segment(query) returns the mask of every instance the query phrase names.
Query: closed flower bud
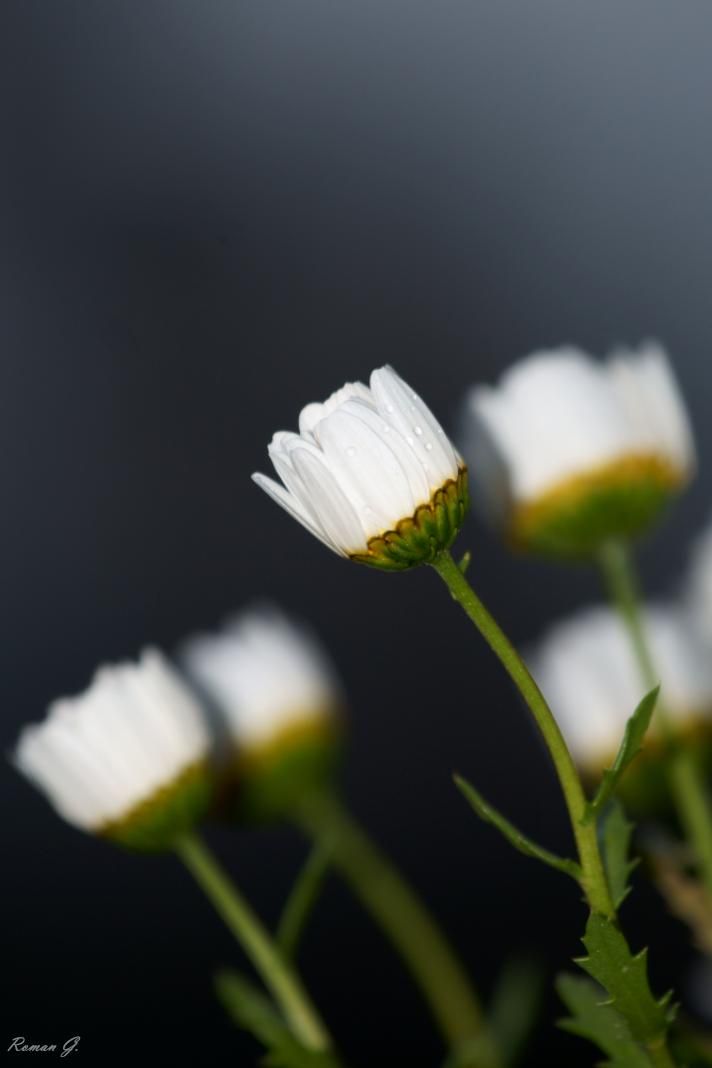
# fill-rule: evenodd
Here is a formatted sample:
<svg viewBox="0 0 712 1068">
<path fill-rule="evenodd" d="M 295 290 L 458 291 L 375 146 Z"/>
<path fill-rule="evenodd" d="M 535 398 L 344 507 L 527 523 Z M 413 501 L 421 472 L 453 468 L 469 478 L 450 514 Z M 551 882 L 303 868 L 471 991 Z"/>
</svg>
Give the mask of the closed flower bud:
<svg viewBox="0 0 712 1068">
<path fill-rule="evenodd" d="M 194 824 L 208 805 L 210 785 L 207 764 L 209 737 L 200 707 L 161 654 L 148 649 L 138 662 L 100 667 L 87 691 L 75 697 L 54 701 L 44 722 L 23 728 L 14 755 L 15 766 L 46 795 L 61 816 L 77 827 L 136 849 L 152 851 L 171 847 L 178 836 Z"/>
<path fill-rule="evenodd" d="M 182 658 L 188 676 L 207 697 L 219 715 L 227 744 L 224 779 L 232 810 L 244 818 L 267 818 L 284 813 L 306 792 L 319 787 L 331 778 L 339 753 L 342 695 L 333 671 L 319 645 L 302 624 L 297 625 L 273 609 L 264 608 L 240 614 L 219 633 L 194 637 L 185 644 Z"/>
<path fill-rule="evenodd" d="M 476 387 L 469 393 L 466 410 L 466 455 L 476 475 L 476 491 L 485 512 L 517 548 L 551 556 L 588 557 L 609 539 L 633 538 L 647 529 L 673 494 L 686 484 L 694 469 L 694 446 L 687 414 L 667 357 L 658 344 L 646 343 L 637 352 L 621 351 L 600 363 L 573 347 L 533 354 L 507 371 L 496 388 Z"/>
<path fill-rule="evenodd" d="M 466 470 L 461 458 L 424 402 L 389 366 L 373 371 L 369 388 L 361 383 L 347 384 L 323 403 L 308 404 L 299 415 L 299 433 L 276 432 L 268 451 L 282 485 L 259 473 L 252 478 L 278 503 L 334 552 L 362 563 L 389 571 L 402 570 L 430 561 L 451 544 L 461 526 L 467 507 Z"/>
<path fill-rule="evenodd" d="M 548 701 L 573 756 L 585 778 L 594 783 L 606 767 L 610 767 L 621 742 L 627 720 L 640 702 L 644 689 L 630 639 L 617 613 L 605 607 L 589 609 L 551 628 L 530 659 L 533 674 Z M 654 604 L 643 611 L 653 661 L 660 675 L 660 698 L 681 744 L 689 744 L 703 765 L 712 760 L 712 665 L 682 608 Z M 659 759 L 664 742 L 654 714 L 644 742 L 644 750 L 623 777 L 621 788 L 627 801 L 639 811 L 650 812 L 667 806 L 667 786 Z"/>
</svg>

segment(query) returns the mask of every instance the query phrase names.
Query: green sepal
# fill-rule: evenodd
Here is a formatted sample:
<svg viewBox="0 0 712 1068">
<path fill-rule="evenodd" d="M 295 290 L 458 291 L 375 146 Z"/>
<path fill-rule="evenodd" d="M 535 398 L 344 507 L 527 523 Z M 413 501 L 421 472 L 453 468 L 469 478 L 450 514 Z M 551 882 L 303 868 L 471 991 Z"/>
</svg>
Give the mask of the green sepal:
<svg viewBox="0 0 712 1068">
<path fill-rule="evenodd" d="M 175 781 L 157 790 L 154 795 L 138 805 L 124 817 L 108 824 L 99 831 L 99 835 L 127 849 L 142 852 L 160 852 L 174 848 L 177 839 L 186 832 L 192 829 L 206 812 L 213 796 L 213 773 L 204 760 L 188 767 Z"/>
<path fill-rule="evenodd" d="M 659 684 L 644 696 L 627 722 L 620 746 L 611 768 L 604 771 L 600 785 L 593 800 L 587 804 L 582 821 L 584 825 L 596 818 L 616 789 L 622 776 L 630 764 L 640 751 L 655 708 L 660 689 Z"/>
<path fill-rule="evenodd" d="M 580 881 L 582 873 L 579 864 L 572 860 L 561 857 L 540 846 L 521 832 L 489 803 L 482 796 L 466 779 L 456 774 L 453 777 L 456 785 L 478 815 L 483 821 L 495 826 L 513 847 L 525 855 L 532 857 Z"/>
<path fill-rule="evenodd" d="M 650 989 L 647 971 L 647 948 L 633 956 L 623 935 L 614 922 L 597 913 L 590 913 L 583 941 L 587 951 L 587 957 L 577 959 L 576 963 L 604 988 L 608 995 L 607 1003 L 623 1016 L 634 1039 L 644 1045 L 653 1045 L 664 1037 L 674 1018 L 676 1009 L 671 1003 L 672 991 L 657 1000 Z"/>
<path fill-rule="evenodd" d="M 555 559 L 592 559 L 602 546 L 613 539 L 633 539 L 647 531 L 658 518 L 679 488 L 669 474 L 659 469 L 659 464 L 655 460 L 624 478 L 613 477 L 606 471 L 568 492 L 564 489 L 523 521 L 515 515 L 509 533 L 510 539 L 520 550 Z"/>
<path fill-rule="evenodd" d="M 275 1068 L 338 1068 L 338 1061 L 331 1053 L 307 1049 L 295 1038 L 272 1001 L 246 977 L 233 970 L 224 970 L 215 974 L 214 983 L 217 997 L 233 1021 L 239 1028 L 252 1034 L 268 1051 L 262 1062 Z"/>
<path fill-rule="evenodd" d="M 459 569 L 463 575 L 466 575 L 470 565 L 472 556 L 471 551 L 467 550 L 463 555 L 459 561 L 458 564 Z"/>
<path fill-rule="evenodd" d="M 451 546 L 464 521 L 468 506 L 467 470 L 462 466 L 455 477 L 447 481 L 434 492 L 429 502 L 418 507 L 413 515 L 404 517 L 395 524 L 394 528 L 370 539 L 366 551 L 350 553 L 350 558 L 356 562 L 387 571 L 398 571 L 433 562 L 440 554 Z"/>
<path fill-rule="evenodd" d="M 343 740 L 340 727 L 333 723 L 325 721 L 302 733 L 276 740 L 274 744 L 252 758 L 245 757 L 236 764 L 228 807 L 231 816 L 239 821 L 249 823 L 269 822 L 289 814 L 303 797 L 332 783 L 336 777 L 343 752 Z"/>
<path fill-rule="evenodd" d="M 608 1068 L 650 1068 L 650 1060 L 633 1037 L 624 1017 L 606 1001 L 606 995 L 600 986 L 589 979 L 568 974 L 559 974 L 555 987 L 571 1016 L 558 1021 L 558 1027 L 590 1041 L 603 1051 L 608 1059 L 603 1063 Z"/>
<path fill-rule="evenodd" d="M 622 805 L 615 799 L 608 807 L 602 827 L 602 854 L 610 891 L 616 910 L 620 907 L 630 891 L 629 879 L 639 862 L 639 858 L 630 859 L 629 855 L 630 845 L 635 824 L 628 820 Z"/>
</svg>

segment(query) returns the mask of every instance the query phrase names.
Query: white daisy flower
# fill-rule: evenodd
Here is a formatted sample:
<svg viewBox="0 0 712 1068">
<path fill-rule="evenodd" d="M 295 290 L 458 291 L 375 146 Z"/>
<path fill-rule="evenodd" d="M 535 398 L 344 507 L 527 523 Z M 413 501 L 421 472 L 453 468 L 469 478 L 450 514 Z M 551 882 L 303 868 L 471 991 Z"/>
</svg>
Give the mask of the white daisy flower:
<svg viewBox="0 0 712 1068">
<path fill-rule="evenodd" d="M 207 802 L 208 786 L 206 767 L 210 738 L 199 705 L 159 651 L 146 650 L 138 662 L 99 667 L 89 688 L 78 696 L 60 699 L 51 704 L 45 721 L 23 728 L 14 753 L 14 764 L 47 797 L 61 816 L 82 830 L 112 837 L 127 845 L 149 849 L 167 846 L 175 835 L 193 823 Z"/>
<path fill-rule="evenodd" d="M 554 555 L 586 555 L 594 552 L 607 538 L 632 536 L 645 529 L 670 497 L 690 479 L 696 462 L 689 418 L 667 357 L 660 345 L 648 341 L 636 351 L 617 351 L 601 363 L 572 347 L 533 354 L 507 370 L 497 387 L 476 386 L 469 392 L 466 408 L 466 454 L 476 475 L 476 491 L 486 512 L 517 546 Z"/>
<path fill-rule="evenodd" d="M 617 613 L 605 606 L 585 610 L 570 619 L 552 627 L 529 659 L 532 672 L 548 701 L 575 760 L 584 771 L 595 776 L 609 766 L 621 742 L 626 722 L 644 695 L 644 688 L 629 637 Z M 709 657 L 691 629 L 686 615 L 682 608 L 659 604 L 646 607 L 644 617 L 654 663 L 660 675 L 661 697 L 667 713 L 679 725 L 682 734 L 710 720 L 712 712 L 712 666 Z M 653 741 L 659 736 L 654 715 L 647 737 Z"/>
<path fill-rule="evenodd" d="M 256 483 L 336 554 L 388 570 L 402 570 L 430 560 L 451 544 L 462 523 L 467 505 L 466 472 L 462 459 L 423 400 L 388 366 L 371 372 L 370 388 L 359 382 L 345 385 L 322 404 L 313 402 L 301 410 L 298 433 L 277 431 L 267 451 L 283 485 L 261 474 L 252 475 Z"/>
<path fill-rule="evenodd" d="M 287 807 L 298 794 L 332 772 L 341 725 L 342 691 L 332 667 L 319 643 L 306 627 L 268 606 L 240 613 L 218 633 L 193 637 L 182 649 L 182 662 L 189 678 L 209 699 L 220 716 L 232 758 L 226 762 L 226 779 L 234 778 L 242 808 L 256 810 L 262 814 Z"/>
<path fill-rule="evenodd" d="M 712 648 L 712 524 L 710 524 L 693 545 L 690 556 L 690 565 L 687 578 L 687 601 L 691 618 L 695 627 L 708 649 Z"/>
</svg>

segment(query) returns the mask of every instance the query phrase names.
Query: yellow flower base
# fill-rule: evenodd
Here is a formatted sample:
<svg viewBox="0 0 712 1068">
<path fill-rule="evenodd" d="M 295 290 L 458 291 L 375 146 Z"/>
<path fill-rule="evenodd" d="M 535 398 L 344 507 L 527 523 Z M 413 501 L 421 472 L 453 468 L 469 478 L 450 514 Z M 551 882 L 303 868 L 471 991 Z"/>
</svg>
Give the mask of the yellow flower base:
<svg viewBox="0 0 712 1068">
<path fill-rule="evenodd" d="M 208 808 L 212 787 L 212 776 L 206 761 L 199 761 L 189 766 L 173 781 L 161 787 L 152 795 L 129 810 L 126 815 L 103 825 L 97 832 L 101 836 L 128 848 L 148 852 L 170 849 L 180 835 L 194 826 Z"/>
<path fill-rule="evenodd" d="M 568 477 L 535 498 L 515 506 L 510 517 L 507 532 L 510 541 L 517 549 L 554 557 L 584 557 L 593 555 L 607 540 L 636 537 L 649 526 L 676 492 L 688 481 L 689 473 L 676 467 L 667 460 L 655 454 L 630 454 L 593 469 Z"/>
</svg>

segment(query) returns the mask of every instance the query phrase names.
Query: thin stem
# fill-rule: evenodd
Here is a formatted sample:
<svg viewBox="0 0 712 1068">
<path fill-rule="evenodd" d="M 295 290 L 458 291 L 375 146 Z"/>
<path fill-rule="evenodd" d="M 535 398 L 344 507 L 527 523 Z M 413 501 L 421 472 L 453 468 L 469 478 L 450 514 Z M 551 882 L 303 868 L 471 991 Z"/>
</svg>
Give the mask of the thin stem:
<svg viewBox="0 0 712 1068">
<path fill-rule="evenodd" d="M 224 872 L 197 833 L 188 833 L 178 840 L 175 847 L 176 851 L 238 941 L 282 1009 L 296 1036 L 304 1045 L 313 1050 L 325 1050 L 330 1048 L 330 1038 L 299 978 L 281 956 L 268 933 L 250 906 Z"/>
<path fill-rule="evenodd" d="M 577 770 L 553 714 L 522 658 L 469 584 L 450 553 L 446 550 L 432 564 L 453 595 L 503 665 L 520 692 L 531 712 L 545 741 L 556 770 L 568 810 L 582 868 L 581 884 L 592 910 L 612 919 L 616 916 L 600 853 L 595 822 L 583 823 L 586 806 L 586 799 Z"/>
<path fill-rule="evenodd" d="M 708 893 L 712 899 L 712 809 L 703 778 L 689 748 L 679 742 L 670 716 L 663 701 L 658 702 L 656 715 L 669 747 L 669 758 L 666 765 L 671 794 L 686 837 L 693 848 L 701 876 Z M 637 579 L 631 554 L 625 543 L 613 542 L 604 546 L 599 558 L 601 570 L 612 601 L 617 608 L 629 635 L 644 686 L 649 689 L 659 681 L 645 628 Z"/>
<path fill-rule="evenodd" d="M 500 1061 L 486 1026 L 479 1003 L 462 966 L 420 899 L 405 882 L 395 867 L 370 840 L 333 796 L 314 795 L 305 801 L 296 817 L 298 824 L 314 839 L 328 843 L 332 864 L 345 877 L 360 900 L 389 938 L 414 977 L 428 1002 L 435 1021 L 452 1049 L 475 1046 L 477 1052 L 468 1063 L 479 1068 L 498 1068 Z"/>
<path fill-rule="evenodd" d="M 317 842 L 313 847 L 298 876 L 283 909 L 277 928 L 276 941 L 285 958 L 292 960 L 296 957 L 297 949 L 304 929 L 318 898 L 331 862 L 331 844 L 326 842 Z"/>
</svg>

